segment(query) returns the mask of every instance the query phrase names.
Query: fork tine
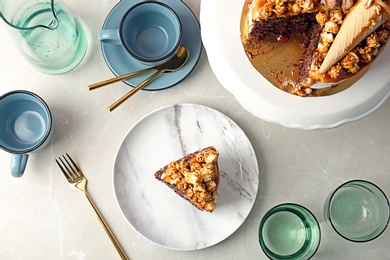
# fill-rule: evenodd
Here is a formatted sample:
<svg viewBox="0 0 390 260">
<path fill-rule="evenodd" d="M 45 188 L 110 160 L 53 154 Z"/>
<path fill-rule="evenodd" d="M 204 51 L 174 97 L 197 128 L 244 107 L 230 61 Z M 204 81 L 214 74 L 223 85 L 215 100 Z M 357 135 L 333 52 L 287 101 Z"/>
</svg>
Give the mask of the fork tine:
<svg viewBox="0 0 390 260">
<path fill-rule="evenodd" d="M 70 155 L 66 153 L 66 156 L 64 155 L 55 160 L 63 173 L 68 181 L 71 182 L 75 181 L 76 179 L 81 178 L 84 176 L 81 170 L 76 163 L 70 156 Z"/>
<path fill-rule="evenodd" d="M 78 174 L 76 170 L 72 166 L 68 160 L 65 156 L 64 154 L 61 159 L 61 157 L 59 158 L 67 172 L 68 177 L 69 175 L 70 180 L 73 180 L 77 178 L 78 176 Z"/>
<path fill-rule="evenodd" d="M 81 170 L 73 159 L 66 153 L 67 156 L 71 162 L 73 166 L 78 174 L 78 175 L 82 175 L 82 171 Z"/>
<path fill-rule="evenodd" d="M 60 163 L 56 158 L 55 160 L 57 164 L 63 173 L 66 179 L 69 181 L 71 180 L 71 178 L 68 173 L 65 169 L 61 164 L 61 163 L 66 167 L 61 159 L 61 158 L 58 159 L 62 162 Z"/>
<path fill-rule="evenodd" d="M 74 169 L 72 168 L 64 155 L 63 155 L 61 159 L 61 157 L 59 158 L 63 165 L 63 166 L 66 170 L 67 174 L 72 181 L 75 177 L 76 177 L 74 173 Z"/>
</svg>

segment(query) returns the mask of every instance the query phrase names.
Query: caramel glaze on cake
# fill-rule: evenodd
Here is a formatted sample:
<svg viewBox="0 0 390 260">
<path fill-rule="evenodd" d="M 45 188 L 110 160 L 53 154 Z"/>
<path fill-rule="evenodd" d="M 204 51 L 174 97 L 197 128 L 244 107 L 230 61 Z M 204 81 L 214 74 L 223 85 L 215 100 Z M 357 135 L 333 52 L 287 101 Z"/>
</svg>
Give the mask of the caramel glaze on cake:
<svg viewBox="0 0 390 260">
<path fill-rule="evenodd" d="M 200 210 L 204 210 L 213 213 L 218 195 L 217 191 L 220 179 L 220 175 L 218 165 L 218 160 L 219 152 L 213 147 L 208 147 L 190 154 L 176 161 L 170 163 L 155 173 L 155 178 L 163 182 L 180 196 L 188 201 Z"/>
<path fill-rule="evenodd" d="M 279 88 L 289 93 L 301 96 L 312 96 L 332 94 L 347 88 L 362 76 L 382 50 L 389 39 L 390 31 L 390 0 L 327 0 L 323 1 L 315 0 L 246 0 L 243 10 L 240 29 L 242 42 L 248 57 L 253 65 L 262 75 Z"/>
</svg>

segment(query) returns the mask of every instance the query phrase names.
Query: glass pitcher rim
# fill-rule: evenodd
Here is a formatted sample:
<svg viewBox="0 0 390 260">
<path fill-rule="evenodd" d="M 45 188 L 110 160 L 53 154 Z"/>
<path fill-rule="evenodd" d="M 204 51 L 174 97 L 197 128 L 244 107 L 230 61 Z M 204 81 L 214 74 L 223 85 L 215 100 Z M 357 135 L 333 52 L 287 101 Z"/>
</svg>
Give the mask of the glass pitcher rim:
<svg viewBox="0 0 390 260">
<path fill-rule="evenodd" d="M 17 29 L 18 30 L 33 30 L 39 28 L 43 28 L 51 30 L 58 28 L 59 22 L 54 6 L 54 0 L 50 0 L 50 4 L 52 13 L 54 17 L 53 21 L 48 25 L 46 25 L 40 24 L 29 27 L 23 27 L 17 26 L 13 24 L 5 18 L 0 8 L 0 16 L 5 23 L 13 28 Z M 51 26 L 51 24 L 55 24 L 54 26 Z"/>
</svg>

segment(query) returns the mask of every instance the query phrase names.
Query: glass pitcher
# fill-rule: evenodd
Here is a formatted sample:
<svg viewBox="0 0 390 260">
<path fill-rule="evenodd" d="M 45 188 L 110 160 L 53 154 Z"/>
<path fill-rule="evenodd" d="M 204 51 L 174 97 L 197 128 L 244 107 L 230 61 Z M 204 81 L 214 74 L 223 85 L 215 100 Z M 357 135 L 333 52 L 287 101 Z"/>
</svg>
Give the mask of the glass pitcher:
<svg viewBox="0 0 390 260">
<path fill-rule="evenodd" d="M 78 66 L 83 59 L 86 53 L 88 44 L 86 34 L 79 20 L 69 12 L 64 4 L 57 0 L 0 0 L 0 16 L 9 27 L 9 30 L 19 49 L 25 58 L 37 69 L 45 73 L 52 74 L 59 74 L 67 72 Z"/>
</svg>

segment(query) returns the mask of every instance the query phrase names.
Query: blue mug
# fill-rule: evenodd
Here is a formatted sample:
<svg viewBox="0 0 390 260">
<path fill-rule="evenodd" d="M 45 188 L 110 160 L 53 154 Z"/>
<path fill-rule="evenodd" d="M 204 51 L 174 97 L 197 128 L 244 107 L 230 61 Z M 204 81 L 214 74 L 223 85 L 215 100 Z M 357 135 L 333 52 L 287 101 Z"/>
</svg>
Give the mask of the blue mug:
<svg viewBox="0 0 390 260">
<path fill-rule="evenodd" d="M 182 42 L 182 27 L 181 22 L 178 16 L 171 7 L 161 2 L 151 1 L 143 1 L 131 7 L 124 15 L 121 20 L 119 28 L 102 30 L 98 34 L 98 38 L 102 43 L 118 45 L 122 45 L 127 52 L 136 60 L 142 64 L 152 66 L 161 64 L 172 58 L 176 53 Z"/>
<path fill-rule="evenodd" d="M 11 153 L 11 174 L 15 177 L 21 177 L 25 170 L 29 154 L 45 147 L 49 142 L 53 133 L 53 122 L 51 113 L 47 104 L 37 95 L 31 92 L 23 90 L 9 92 L 0 97 L 0 147 L 7 152 Z"/>
</svg>

